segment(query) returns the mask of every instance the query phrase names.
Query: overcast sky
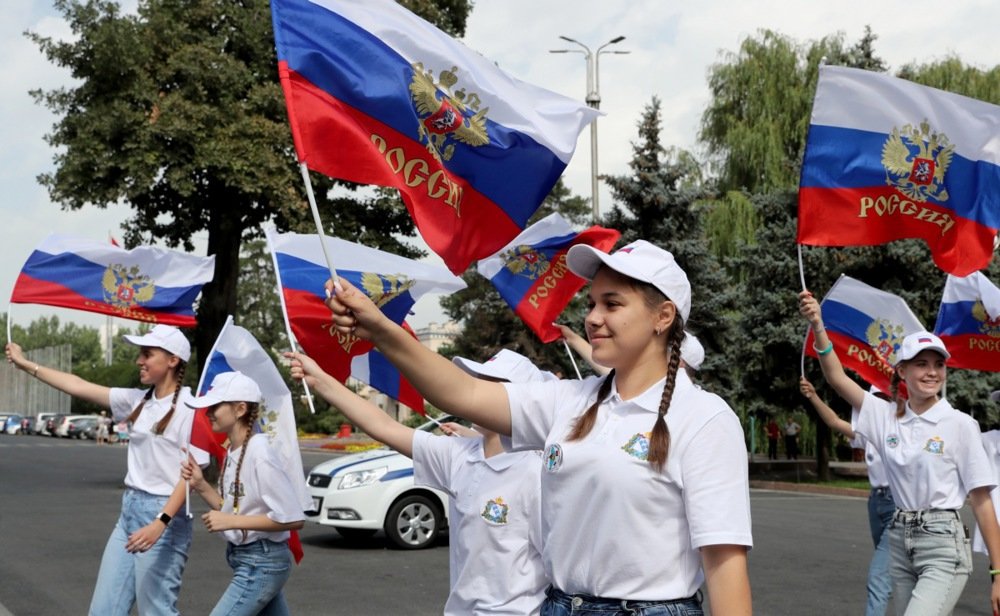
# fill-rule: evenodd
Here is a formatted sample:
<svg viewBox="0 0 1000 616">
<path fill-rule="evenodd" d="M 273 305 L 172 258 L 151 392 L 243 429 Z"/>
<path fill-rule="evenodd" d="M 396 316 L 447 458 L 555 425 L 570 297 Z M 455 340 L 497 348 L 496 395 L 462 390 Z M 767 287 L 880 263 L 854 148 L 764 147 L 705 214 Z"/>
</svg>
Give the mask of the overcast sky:
<svg viewBox="0 0 1000 616">
<path fill-rule="evenodd" d="M 585 95 L 585 63 L 581 54 L 550 54 L 549 50 L 573 47 L 557 38 L 563 34 L 594 48 L 621 34 L 627 39 L 610 49 L 629 50 L 629 55 L 602 55 L 600 80 L 603 116 L 599 122 L 600 172 L 611 174 L 626 173 L 637 120 L 644 105 L 655 95 L 663 100 L 663 143 L 696 150 L 696 136 L 701 113 L 708 100 L 706 73 L 723 52 L 736 50 L 741 40 L 763 28 L 776 30 L 803 42 L 840 31 L 853 43 L 869 24 L 877 36 L 876 51 L 894 69 L 910 61 L 927 62 L 954 52 L 964 61 L 984 68 L 1000 64 L 1000 46 L 996 42 L 996 26 L 1000 21 L 1000 3 L 993 0 L 958 0 L 948 3 L 918 0 L 844 1 L 839 2 L 700 0 L 696 2 L 561 0 L 477 0 L 468 24 L 466 43 L 519 78 L 580 99 Z M 105 240 L 109 232 L 121 237 L 120 225 L 129 215 L 126 207 L 62 212 L 34 178 L 51 168 L 53 151 L 43 140 L 55 118 L 27 95 L 31 88 L 47 89 L 71 83 L 68 73 L 49 64 L 22 32 L 28 29 L 62 39 L 70 30 L 51 8 L 51 0 L 6 0 L 0 31 L 0 138 L 0 206 L 3 216 L 4 259 L 0 263 L 0 296 L 8 297 L 20 267 L 35 245 L 48 233 L 58 232 Z M 564 178 L 573 192 L 590 196 L 589 130 L 585 130 Z M 19 305 L 14 307 L 14 323 L 25 324 L 40 314 L 58 314 L 61 319 L 96 325 L 104 320 L 96 315 Z M 434 301 L 424 300 L 411 321 L 418 327 L 442 317 Z M 602 211 L 611 204 L 606 190 L 600 198 Z M 204 254 L 204 232 L 196 243 Z"/>
</svg>

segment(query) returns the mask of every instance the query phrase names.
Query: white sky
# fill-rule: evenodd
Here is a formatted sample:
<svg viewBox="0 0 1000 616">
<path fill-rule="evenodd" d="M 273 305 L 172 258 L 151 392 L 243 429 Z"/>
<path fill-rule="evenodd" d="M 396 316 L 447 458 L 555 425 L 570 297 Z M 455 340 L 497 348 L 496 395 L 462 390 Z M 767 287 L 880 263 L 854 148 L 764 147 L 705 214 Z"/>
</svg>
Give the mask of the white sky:
<svg viewBox="0 0 1000 616">
<path fill-rule="evenodd" d="M 985 68 L 1000 64 L 1000 45 L 996 44 L 996 24 L 1000 23 L 1000 3 L 989 0 L 959 0 L 949 3 L 909 0 L 814 2 L 787 0 L 701 0 L 697 2 L 561 0 L 477 0 L 468 24 L 466 43 L 521 79 L 582 99 L 585 93 L 585 64 L 581 54 L 549 54 L 548 50 L 573 47 L 556 38 L 564 34 L 594 48 L 621 34 L 628 38 L 610 49 L 629 50 L 630 55 L 601 55 L 601 107 L 608 115 L 599 121 L 600 173 L 625 174 L 636 127 L 642 108 L 655 94 L 663 100 L 663 143 L 693 149 L 701 113 L 708 100 L 707 71 L 723 51 L 736 51 L 741 40 L 762 28 L 773 29 L 803 42 L 842 30 L 850 44 L 859 39 L 866 24 L 879 36 L 875 49 L 894 69 L 910 61 L 926 62 L 955 52 L 963 61 Z M 51 168 L 53 151 L 43 140 L 55 118 L 28 96 L 28 89 L 50 89 L 70 82 L 68 73 L 49 64 L 22 32 L 30 30 L 60 38 L 70 33 L 46 0 L 6 0 L 0 30 L 0 138 L 0 212 L 4 221 L 2 235 L 5 257 L 0 264 L 0 296 L 9 293 L 25 258 L 44 236 L 54 231 L 105 240 L 109 231 L 121 237 L 120 224 L 129 216 L 127 207 L 62 212 L 34 178 Z M 575 194 L 590 196 L 589 128 L 581 134 L 576 155 L 564 175 Z M 14 323 L 25 324 L 39 315 L 57 314 L 63 319 L 98 326 L 104 318 L 79 312 L 20 305 L 14 307 Z M 418 327 L 442 318 L 435 299 L 419 302 L 412 323 Z M 611 205 L 606 189 L 600 196 L 602 211 Z M 205 233 L 195 241 L 203 255 Z"/>
</svg>

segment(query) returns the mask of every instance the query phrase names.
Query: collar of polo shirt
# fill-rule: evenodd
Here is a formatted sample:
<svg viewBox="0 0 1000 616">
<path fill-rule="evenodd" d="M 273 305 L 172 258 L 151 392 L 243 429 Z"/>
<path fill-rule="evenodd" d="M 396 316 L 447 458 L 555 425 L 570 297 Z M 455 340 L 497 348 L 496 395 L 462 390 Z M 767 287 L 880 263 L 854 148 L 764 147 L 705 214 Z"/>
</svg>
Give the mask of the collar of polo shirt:
<svg viewBox="0 0 1000 616">
<path fill-rule="evenodd" d="M 646 391 L 630 400 L 623 400 L 618 393 L 617 388 L 617 383 L 613 382 L 612 387 L 607 400 L 612 401 L 620 401 L 635 405 L 644 410 L 653 413 L 658 412 L 662 396 L 662 390 L 666 377 L 651 385 Z M 674 392 L 674 401 L 684 391 L 693 386 L 687 374 L 684 370 L 677 370 Z"/>
<path fill-rule="evenodd" d="M 948 412 L 951 408 L 949 403 L 945 399 L 941 399 L 929 409 L 920 415 L 914 413 L 907 402 L 905 415 L 899 419 L 900 423 L 908 423 L 918 418 L 926 421 L 930 423 L 937 424 Z"/>
</svg>

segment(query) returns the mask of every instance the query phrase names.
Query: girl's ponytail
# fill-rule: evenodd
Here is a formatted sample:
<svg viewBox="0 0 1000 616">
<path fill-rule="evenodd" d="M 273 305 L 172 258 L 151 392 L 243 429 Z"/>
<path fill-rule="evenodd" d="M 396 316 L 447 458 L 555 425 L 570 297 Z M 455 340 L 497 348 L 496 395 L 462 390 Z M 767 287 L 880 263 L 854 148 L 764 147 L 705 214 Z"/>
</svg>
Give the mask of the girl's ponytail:
<svg viewBox="0 0 1000 616">
<path fill-rule="evenodd" d="M 663 470 L 668 456 L 670 441 L 669 429 L 665 420 L 665 416 L 669 410 L 679 368 L 681 357 L 680 347 L 685 335 L 683 318 L 677 314 L 668 333 L 668 368 L 656 422 L 653 427 L 649 441 L 649 446 L 647 460 L 653 468 L 659 472 Z"/>
</svg>

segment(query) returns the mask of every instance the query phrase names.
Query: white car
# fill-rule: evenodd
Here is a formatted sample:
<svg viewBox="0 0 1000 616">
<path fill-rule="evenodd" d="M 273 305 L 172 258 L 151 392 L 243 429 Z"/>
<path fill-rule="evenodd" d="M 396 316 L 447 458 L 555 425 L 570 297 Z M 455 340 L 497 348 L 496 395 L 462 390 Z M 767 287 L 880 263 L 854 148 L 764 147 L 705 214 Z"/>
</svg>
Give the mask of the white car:
<svg viewBox="0 0 1000 616">
<path fill-rule="evenodd" d="M 69 427 L 73 420 L 91 417 L 94 415 L 67 415 L 62 417 L 58 425 L 54 429 L 54 435 L 65 438 L 69 438 Z"/>
<path fill-rule="evenodd" d="M 381 528 L 392 543 L 403 549 L 419 549 L 432 546 L 440 533 L 447 525 L 448 497 L 441 491 L 414 485 L 412 460 L 388 448 L 382 448 L 339 457 L 320 463 L 309 472 L 307 481 L 313 500 L 313 511 L 306 512 L 308 520 L 322 525 L 334 527 L 343 537 L 350 539 L 371 537 Z M 431 431 L 437 427 L 432 421 L 416 429 Z"/>
<path fill-rule="evenodd" d="M 47 435 L 46 425 L 48 420 L 56 416 L 58 413 L 39 413 L 35 418 L 32 433 L 38 435 Z"/>
</svg>

